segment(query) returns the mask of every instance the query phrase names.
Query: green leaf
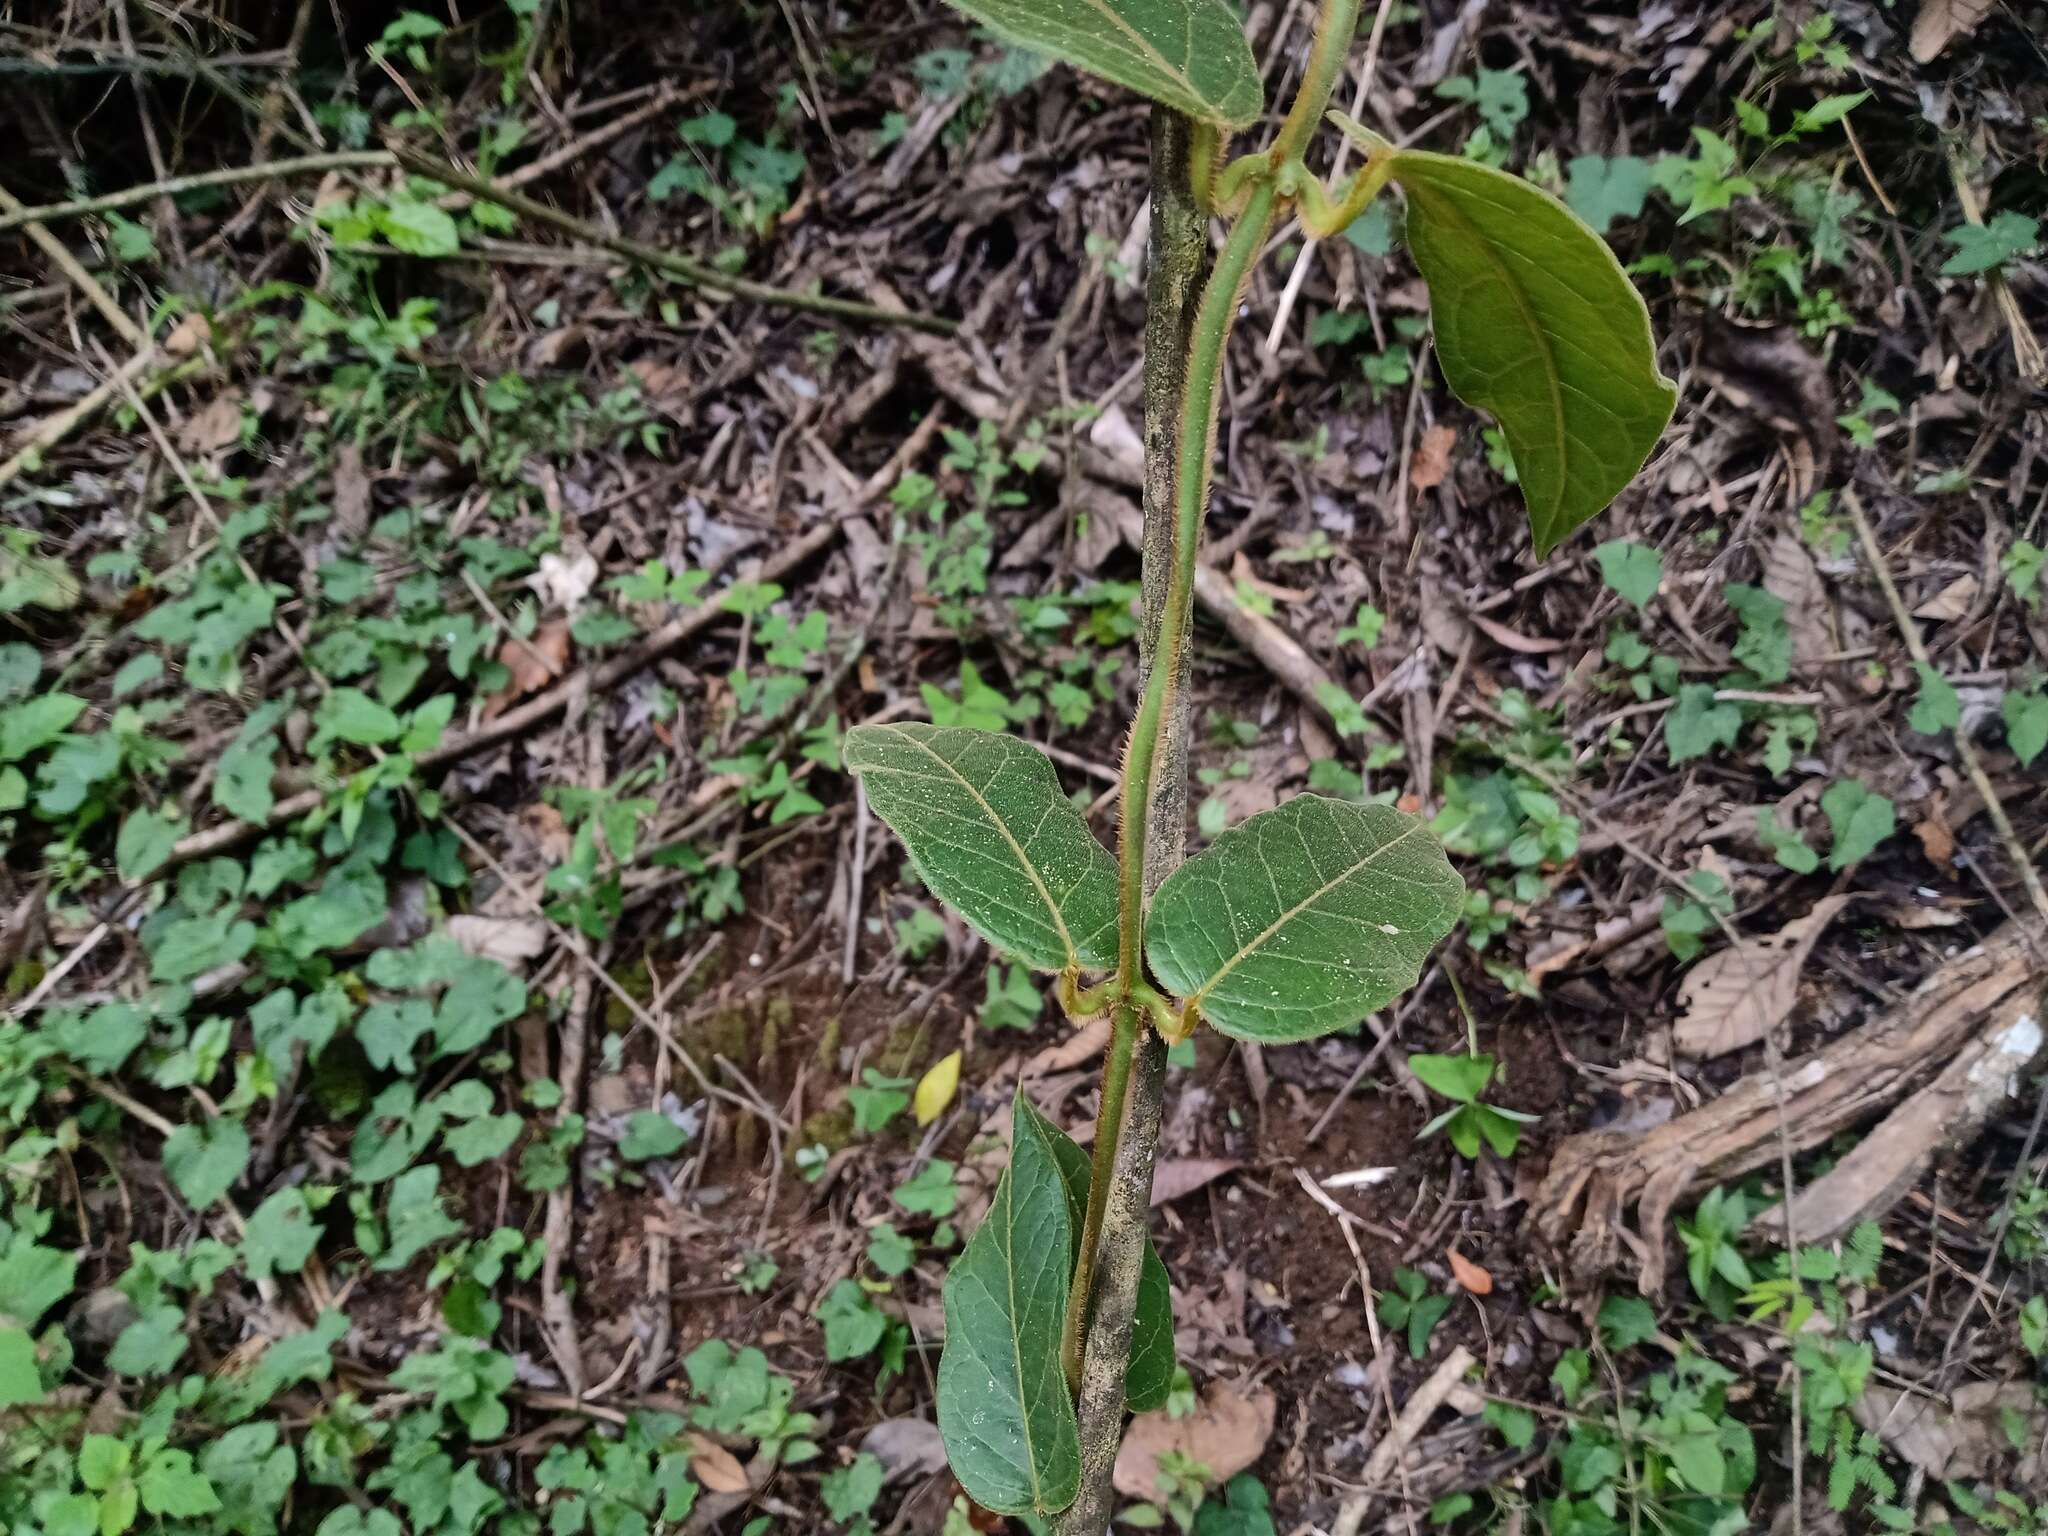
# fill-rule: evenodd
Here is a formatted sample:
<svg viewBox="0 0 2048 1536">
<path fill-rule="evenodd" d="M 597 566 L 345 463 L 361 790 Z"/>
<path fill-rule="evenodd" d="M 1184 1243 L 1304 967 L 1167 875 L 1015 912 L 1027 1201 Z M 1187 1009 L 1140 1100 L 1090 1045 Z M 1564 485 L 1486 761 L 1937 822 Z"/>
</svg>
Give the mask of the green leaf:
<svg viewBox="0 0 2048 1536">
<path fill-rule="evenodd" d="M 49 693 L 0 711 L 0 763 L 16 762 L 57 740 L 87 706 L 84 699 L 64 693 Z"/>
<path fill-rule="evenodd" d="M 143 1509 L 150 1514 L 178 1518 L 193 1518 L 212 1513 L 221 1507 L 210 1481 L 195 1469 L 191 1455 L 181 1450 L 162 1449 L 151 1455 L 136 1479 Z"/>
<path fill-rule="evenodd" d="M 1263 93 L 1256 62 L 1233 8 L 1222 0 L 951 0 L 956 7 L 1005 39 L 1126 87 L 1196 119 L 1235 128 L 1249 127 L 1263 109 Z"/>
<path fill-rule="evenodd" d="M 1908 724 L 1912 730 L 1925 734 L 1936 734 L 1943 730 L 1958 730 L 1961 724 L 1961 711 L 1959 695 L 1953 685 L 1935 668 L 1927 663 L 1915 662 L 1920 687 L 1915 702 L 1909 713 Z"/>
<path fill-rule="evenodd" d="M 2007 731 L 2007 744 L 2023 765 L 2030 766 L 2048 744 L 2048 693 L 2038 691 L 2026 693 L 2011 690 L 2002 699 L 2001 710 Z"/>
<path fill-rule="evenodd" d="M 452 255 L 461 248 L 457 226 L 448 213 L 429 203 L 406 200 L 394 200 L 380 213 L 378 223 L 386 237 L 397 250 L 413 255 L 435 257 Z"/>
<path fill-rule="evenodd" d="M 0 1259 L 0 1316 L 25 1326 L 34 1326 L 45 1311 L 70 1293 L 74 1284 L 77 1261 L 74 1255 L 34 1243 L 19 1235 Z"/>
<path fill-rule="evenodd" d="M 1663 576 L 1663 558 L 1657 550 L 1631 540 L 1609 540 L 1597 546 L 1595 552 L 1604 583 L 1638 610 L 1644 609 L 1657 591 Z"/>
<path fill-rule="evenodd" d="M 108 1355 L 108 1365 L 118 1374 L 137 1378 L 165 1375 L 173 1370 L 187 1348 L 187 1323 L 183 1309 L 175 1304 L 147 1306 L 119 1335 Z"/>
<path fill-rule="evenodd" d="M 1894 805 L 1889 798 L 1869 790 L 1859 779 L 1845 779 L 1831 784 L 1821 797 L 1821 807 L 1829 821 L 1834 840 L 1827 863 L 1830 871 L 1839 871 L 1863 859 L 1893 834 L 1895 827 Z"/>
<path fill-rule="evenodd" d="M 1716 746 L 1733 747 L 1742 724 L 1740 708 L 1732 703 L 1716 703 L 1713 684 L 1689 683 L 1680 688 L 1677 702 L 1666 721 L 1666 744 L 1670 761 L 1673 765 L 1704 756 Z"/>
<path fill-rule="evenodd" d="M 168 859 L 187 824 L 183 817 L 163 814 L 144 808 L 137 808 L 124 819 L 116 839 L 117 867 L 123 880 L 134 883 L 153 875 Z"/>
<path fill-rule="evenodd" d="M 1622 1350 L 1655 1337 L 1657 1331 L 1656 1314 L 1650 1303 L 1640 1296 L 1611 1296 L 1604 1301 L 1598 1313 L 1598 1325 L 1604 1341 L 1611 1349 Z"/>
<path fill-rule="evenodd" d="M 319 1231 L 304 1193 L 296 1187 L 278 1191 L 265 1199 L 249 1217 L 243 1247 L 243 1259 L 251 1279 L 261 1279 L 275 1272 L 295 1273 L 302 1269 L 316 1246 Z"/>
<path fill-rule="evenodd" d="M 1047 1122 L 1020 1092 L 1014 1103 L 1012 1154 L 987 1216 L 948 1275 L 943 1290 L 946 1338 L 937 1378 L 937 1418 L 952 1470 L 972 1500 L 999 1514 L 1056 1513 L 1072 1502 L 1078 1490 L 1080 1451 L 1077 1419 L 1061 1368 L 1061 1335 L 1070 1276 L 1066 1264 L 1075 1240 L 1068 1198 Z"/>
<path fill-rule="evenodd" d="M 898 833 L 926 884 L 994 944 L 1041 970 L 1106 969 L 1115 965 L 1117 893 L 1115 862 L 1061 791 L 1050 761 L 1028 744 L 1008 735 L 919 724 L 861 725 L 846 733 L 843 758 L 848 771 L 860 776 L 874 811 Z"/>
<path fill-rule="evenodd" d="M 0 1409 L 41 1402 L 44 1397 L 33 1339 L 23 1328 L 0 1327 Z"/>
<path fill-rule="evenodd" d="M 1496 1063 L 1492 1055 L 1466 1055 L 1456 1056 L 1417 1054 L 1408 1056 L 1408 1066 L 1418 1080 L 1441 1096 L 1461 1104 L 1475 1104 L 1492 1077 Z"/>
<path fill-rule="evenodd" d="M 1126 1404 L 1132 1412 L 1149 1412 L 1164 1406 L 1170 1394 L 1176 1365 L 1169 1277 L 1148 1230 L 1141 1266 L 1125 1387 Z M 1093 1170 L 1090 1154 L 1048 1120 L 1042 1126 L 1052 1145 L 1068 1195 L 1071 1226 L 1076 1235 L 1082 1230 Z M 1069 1253 L 1067 1261 L 1070 1276 L 1078 1251 Z"/>
<path fill-rule="evenodd" d="M 1639 217 L 1654 183 L 1648 160 L 1627 154 L 1610 158 L 1589 154 L 1576 157 L 1567 166 L 1568 180 L 1565 196 L 1568 206 L 1597 233 L 1604 235 L 1615 219 Z"/>
<path fill-rule="evenodd" d="M 684 1130 L 663 1114 L 643 1111 L 631 1115 L 620 1143 L 620 1155 L 628 1161 L 642 1161 L 673 1156 L 688 1140 Z"/>
<path fill-rule="evenodd" d="M 814 1313 L 823 1325 L 827 1359 L 835 1363 L 866 1357 L 880 1344 L 888 1328 L 888 1317 L 877 1307 L 857 1280 L 841 1279 L 818 1305 Z"/>
<path fill-rule="evenodd" d="M 194 1208 L 202 1211 L 224 1196 L 245 1167 L 250 1156 L 250 1141 L 239 1121 L 218 1116 L 200 1123 L 179 1125 L 166 1140 L 162 1151 L 165 1170 L 174 1186 Z"/>
<path fill-rule="evenodd" d="M 1943 276 L 1969 275 L 1995 269 L 2033 250 L 2039 242 L 2039 221 L 2008 209 L 1998 212 L 1985 224 L 1966 224 L 1944 232 L 1940 238 L 1956 248 L 1939 269 Z"/>
<path fill-rule="evenodd" d="M 1452 928 L 1463 908 L 1465 887 L 1423 822 L 1382 805 L 1360 805 L 1304 794 L 1273 810 L 1253 816 L 1170 875 L 1157 892 L 1146 921 L 1146 954 L 1159 979 L 1228 1036 L 1270 1042 L 1309 1039 L 1355 1023 L 1414 984 L 1428 950 Z"/>
<path fill-rule="evenodd" d="M 1815 873 L 1819 865 L 1818 855 L 1806 842 L 1796 827 L 1787 827 L 1779 822 L 1776 807 L 1764 807 L 1758 811 L 1758 827 L 1760 839 L 1771 850 L 1776 861 L 1780 866 L 1799 874 Z"/>
<path fill-rule="evenodd" d="M 1406 194 L 1408 243 L 1429 289 L 1437 353 L 1446 381 L 1459 398 L 1495 417 L 1508 441 L 1528 506 L 1535 552 L 1539 559 L 1610 503 L 1638 472 L 1657 442 L 1675 407 L 1676 386 L 1659 372 L 1647 308 L 1606 244 L 1559 200 L 1514 176 L 1459 157 L 1412 150 L 1392 151 L 1392 176 Z M 1368 131 L 1340 118 L 1347 132 L 1386 154 Z"/>
<path fill-rule="evenodd" d="M 401 733 L 400 721 L 393 711 L 356 688 L 343 687 L 332 690 L 321 702 L 315 716 L 317 729 L 312 748 L 316 753 L 326 741 L 336 739 L 359 745 L 381 745 L 395 740 Z"/>
</svg>

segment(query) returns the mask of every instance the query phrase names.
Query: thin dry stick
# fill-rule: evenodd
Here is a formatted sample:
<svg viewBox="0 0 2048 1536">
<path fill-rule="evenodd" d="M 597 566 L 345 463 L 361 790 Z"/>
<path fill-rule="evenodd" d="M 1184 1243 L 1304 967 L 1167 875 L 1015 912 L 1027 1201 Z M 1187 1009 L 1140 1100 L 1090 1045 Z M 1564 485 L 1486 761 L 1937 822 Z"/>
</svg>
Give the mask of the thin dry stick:
<svg viewBox="0 0 2048 1536">
<path fill-rule="evenodd" d="M 1951 733 L 1963 765 L 2016 869 L 2037 914 L 2048 921 L 2048 894 L 1981 762 L 1967 732 L 1959 728 Z M 1844 501 L 1902 639 L 1916 664 L 1930 673 L 1937 671 L 1890 573 L 1886 558 L 1854 490 L 1844 490 Z"/>
<path fill-rule="evenodd" d="M 407 169 L 492 202 L 524 218 L 551 225 L 590 243 L 700 289 L 768 305 L 881 325 L 898 325 L 939 335 L 953 335 L 958 329 L 955 321 L 821 295 L 799 293 L 730 276 L 669 251 L 615 235 L 553 207 L 505 189 L 410 148 L 394 145 L 390 153 Z"/>
<path fill-rule="evenodd" d="M 1269 358 L 1276 356 L 1293 307 L 1304 284 L 1317 242 L 1311 239 L 1304 242 L 1281 294 L 1263 349 L 1264 355 Z M 1391 0 L 1379 0 L 1368 41 L 1366 54 L 1350 106 L 1350 116 L 1357 118 L 1362 114 L 1375 76 L 1383 34 L 1391 11 Z M 1348 136 L 1340 136 L 1330 175 L 1331 184 L 1338 184 L 1350 155 L 1353 141 Z"/>
<path fill-rule="evenodd" d="M 66 247 L 40 223 L 29 219 L 16 219 L 26 224 L 29 237 L 131 347 L 140 350 L 151 345 L 148 334 L 117 305 L 101 284 L 83 267 Z M 21 215 L 27 212 L 23 204 L 4 186 L 0 186 L 0 208 L 8 215 Z"/>
<path fill-rule="evenodd" d="M 10 198 L 1 200 L 0 233 L 22 225 L 32 226 L 128 207 L 162 197 L 213 187 L 341 169 L 388 169 L 397 163 L 389 152 L 380 151 L 345 151 L 298 156 L 170 178 L 96 196 L 27 208 Z"/>
<path fill-rule="evenodd" d="M 2033 331 L 2002 269 L 1995 268 L 1988 274 L 1988 284 L 2009 332 L 2019 374 L 2030 382 L 2039 383 L 2048 378 L 2048 356 Z M 1948 164 L 1963 216 L 1972 226 L 1984 223 L 1975 192 L 1955 144 L 1948 147 Z"/>
</svg>

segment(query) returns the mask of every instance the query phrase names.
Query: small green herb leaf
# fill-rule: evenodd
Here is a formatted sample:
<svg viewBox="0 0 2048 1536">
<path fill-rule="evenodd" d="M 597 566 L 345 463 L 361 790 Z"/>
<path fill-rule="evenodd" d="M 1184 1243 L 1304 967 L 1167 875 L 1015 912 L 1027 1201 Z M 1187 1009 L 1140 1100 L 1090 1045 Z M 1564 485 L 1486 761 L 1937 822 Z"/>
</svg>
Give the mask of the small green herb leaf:
<svg viewBox="0 0 2048 1536">
<path fill-rule="evenodd" d="M 1861 860 L 1892 835 L 1895 828 L 1895 812 L 1891 799 L 1871 791 L 1859 779 L 1845 779 L 1831 784 L 1821 797 L 1821 807 L 1829 821 L 1834 840 L 1827 865 L 1831 871 L 1839 871 Z"/>
<path fill-rule="evenodd" d="M 951 0 L 955 7 L 1006 39 L 1124 86 L 1199 120 L 1240 128 L 1250 125 L 1263 109 L 1263 93 L 1256 63 L 1234 9 L 1222 0 Z"/>
<path fill-rule="evenodd" d="M 1608 246 L 1563 203 L 1519 178 L 1464 158 L 1412 150 L 1392 151 L 1392 175 L 1408 198 L 1408 242 L 1429 289 L 1437 352 L 1447 383 L 1461 399 L 1495 417 L 1507 438 L 1528 506 L 1535 552 L 1539 559 L 1610 503 L 1643 465 L 1673 412 L 1677 388 L 1658 371 L 1647 309 Z M 1368 131 L 1340 117 L 1340 125 L 1383 155 L 1389 152 Z"/>
<path fill-rule="evenodd" d="M 1028 744 L 1008 735 L 916 723 L 854 727 L 845 737 L 844 760 L 848 770 L 861 777 L 874 811 L 898 833 L 930 890 L 958 910 L 988 941 L 1044 971 L 1073 965 L 1100 970 L 1115 965 L 1116 864 L 1061 791 L 1050 761 Z"/>
<path fill-rule="evenodd" d="M 1014 1105 L 1012 1155 L 988 1214 L 949 1274 L 943 1292 L 947 1336 L 937 1378 L 937 1417 L 952 1469 L 971 1498 L 997 1514 L 1055 1513 L 1070 1504 L 1078 1491 L 1080 1450 L 1077 1419 L 1062 1370 L 1060 1351 L 1074 1233 L 1066 1190 L 1048 1124 L 1020 1092 Z"/>
<path fill-rule="evenodd" d="M 1464 885 L 1423 823 L 1383 805 L 1358 805 L 1305 794 L 1244 822 L 1168 877 L 1155 896 L 1147 921 L 1146 953 L 1158 978 L 1229 1036 L 1260 1041 L 1302 1040 L 1352 1025 L 1414 984 L 1426 953 L 1451 929 L 1463 909 Z"/>
<path fill-rule="evenodd" d="M 1663 558 L 1657 550 L 1631 540 L 1609 540 L 1594 549 L 1604 583 L 1638 610 L 1645 608 L 1658 589 L 1663 577 Z"/>
</svg>

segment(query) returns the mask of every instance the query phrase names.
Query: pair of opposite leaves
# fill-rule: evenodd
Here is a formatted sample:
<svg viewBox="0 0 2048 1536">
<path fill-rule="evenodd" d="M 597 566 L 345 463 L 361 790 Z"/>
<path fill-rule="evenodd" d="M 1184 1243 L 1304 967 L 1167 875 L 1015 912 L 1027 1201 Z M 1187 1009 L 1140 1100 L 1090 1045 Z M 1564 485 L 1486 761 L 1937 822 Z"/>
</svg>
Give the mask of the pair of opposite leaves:
<svg viewBox="0 0 2048 1536">
<path fill-rule="evenodd" d="M 1528 508 L 1535 552 L 1539 559 L 1608 504 L 1641 468 L 1671 415 L 1677 390 L 1657 369 L 1647 310 L 1605 242 L 1556 199 L 1519 178 L 1455 156 L 1392 148 L 1340 117 L 1345 131 L 1391 161 L 1391 177 L 1406 194 L 1408 243 L 1429 290 L 1436 350 L 1448 385 L 1460 399 L 1497 419 L 1510 447 Z M 1263 90 L 1248 42 L 1226 0 L 950 0 L 959 9 L 1007 39 L 1131 89 L 1197 120 L 1233 130 L 1250 126 L 1263 111 Z"/>
<path fill-rule="evenodd" d="M 1260 1041 L 1302 1040 L 1353 1023 L 1412 985 L 1429 950 L 1456 922 L 1464 887 L 1422 822 L 1388 808 L 1303 796 L 1248 819 L 1167 877 L 1148 907 L 1144 947 L 1153 974 L 1225 1033 Z M 939 1425 L 954 1473 L 975 1501 L 998 1512 L 1051 1514 L 1065 1508 L 1079 1489 L 1079 1424 L 1061 1364 L 1061 1338 L 1091 1172 L 1088 1156 L 1018 1094 L 1010 1160 L 990 1210 L 945 1281 L 946 1342 L 936 1384 Z M 1008 735 L 909 723 L 856 726 L 846 734 L 842 756 L 878 815 L 898 833 L 926 885 L 994 944 L 1042 970 L 1106 971 L 1117 964 L 1117 866 L 1060 788 L 1051 761 L 1029 744 Z M 1140 1279 L 1126 1398 L 1139 1411 L 1163 1403 L 1174 1366 L 1168 1276 L 1148 1242 Z"/>
</svg>

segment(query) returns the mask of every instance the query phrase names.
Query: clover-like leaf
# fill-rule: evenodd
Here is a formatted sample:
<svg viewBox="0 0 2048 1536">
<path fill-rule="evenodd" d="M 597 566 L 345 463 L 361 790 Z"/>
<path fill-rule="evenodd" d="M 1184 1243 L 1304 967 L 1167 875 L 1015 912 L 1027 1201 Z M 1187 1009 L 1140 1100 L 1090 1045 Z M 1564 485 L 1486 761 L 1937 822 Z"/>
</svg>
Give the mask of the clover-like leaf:
<svg viewBox="0 0 2048 1536">
<path fill-rule="evenodd" d="M 1257 65 L 1240 21 L 1226 0 L 951 0 L 955 7 L 1006 39 L 1119 84 L 1196 119 L 1236 128 L 1249 126 L 1263 109 L 1263 92 Z"/>
<path fill-rule="evenodd" d="M 1228 1036 L 1262 1042 L 1302 1041 L 1355 1023 L 1415 983 L 1424 957 L 1456 922 L 1464 901 L 1464 886 L 1423 822 L 1390 808 L 1305 795 L 1251 817 L 1174 872 L 1158 889 L 1146 921 L 1146 954 L 1157 978 Z"/>
<path fill-rule="evenodd" d="M 1340 127 L 1391 163 L 1391 175 L 1406 195 L 1408 242 L 1429 290 L 1435 346 L 1447 382 L 1460 399 L 1494 416 L 1506 436 L 1526 500 L 1536 556 L 1541 557 L 1609 504 L 1639 471 L 1672 415 L 1677 388 L 1658 371 L 1647 308 L 1607 244 L 1562 202 L 1518 177 L 1460 157 L 1390 147 L 1360 126 L 1340 117 Z"/>
<path fill-rule="evenodd" d="M 844 766 L 862 779 L 871 806 L 903 841 L 926 884 L 996 946 L 1043 970 L 1111 968 L 1116 958 L 1117 895 L 1115 862 L 1062 792 L 1049 759 L 1015 737 L 970 729 L 906 723 L 858 726 L 845 734 Z"/>
<path fill-rule="evenodd" d="M 1169 1276 L 1148 1230 L 1142 1257 L 1125 1384 L 1125 1404 L 1135 1414 L 1163 1408 L 1170 1394 L 1176 1361 Z M 1090 1154 L 1048 1120 L 1043 1126 L 1056 1154 L 1067 1191 L 1073 1229 L 1077 1235 L 1083 1228 L 1093 1169 Z M 1077 1251 L 1070 1260 L 1069 1272 L 1078 1258 Z"/>
<path fill-rule="evenodd" d="M 952 1470 L 972 1500 L 999 1514 L 1056 1513 L 1072 1502 L 1079 1488 L 1079 1426 L 1061 1364 L 1061 1339 L 1076 1231 L 1051 1127 L 1020 1093 L 1015 1101 L 1011 1158 L 986 1217 L 947 1276 L 943 1291 L 946 1338 L 937 1376 L 937 1418 Z"/>
</svg>

